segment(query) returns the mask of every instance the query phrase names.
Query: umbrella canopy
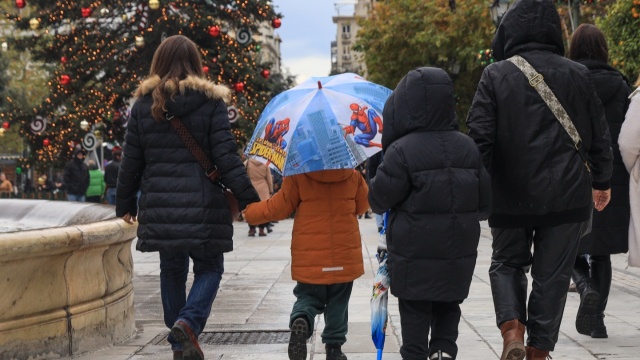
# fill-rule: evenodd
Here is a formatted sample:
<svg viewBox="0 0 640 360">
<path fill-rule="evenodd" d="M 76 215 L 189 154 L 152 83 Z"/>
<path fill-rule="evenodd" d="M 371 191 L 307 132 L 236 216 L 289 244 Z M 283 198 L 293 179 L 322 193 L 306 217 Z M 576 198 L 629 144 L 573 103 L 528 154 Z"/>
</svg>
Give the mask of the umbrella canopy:
<svg viewBox="0 0 640 360">
<path fill-rule="evenodd" d="M 382 110 L 391 90 L 383 86 L 369 82 L 353 72 L 327 77 L 313 77 L 299 85 L 274 97 L 265 108 L 257 124 L 253 135 L 247 146 L 245 155 L 259 160 L 267 164 L 284 176 L 321 170 L 354 168 L 381 149 L 381 134 L 383 130 Z"/>
<path fill-rule="evenodd" d="M 372 339 L 377 351 L 377 359 L 381 360 L 385 339 L 385 335 L 388 317 L 387 314 L 388 291 L 390 284 L 390 279 L 387 266 L 387 251 L 382 251 L 379 256 L 379 267 L 375 277 L 370 305 L 371 305 L 371 329 Z"/>
</svg>

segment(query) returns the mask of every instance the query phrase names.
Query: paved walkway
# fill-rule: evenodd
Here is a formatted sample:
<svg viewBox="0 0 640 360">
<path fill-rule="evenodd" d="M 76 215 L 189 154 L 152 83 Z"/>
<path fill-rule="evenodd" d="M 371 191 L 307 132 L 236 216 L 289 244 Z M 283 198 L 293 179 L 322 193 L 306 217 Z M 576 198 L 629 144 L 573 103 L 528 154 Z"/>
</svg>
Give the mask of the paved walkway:
<svg viewBox="0 0 640 360">
<path fill-rule="evenodd" d="M 236 223 L 235 250 L 225 256 L 225 274 L 207 326 L 201 340 L 206 359 L 225 360 L 287 360 L 288 316 L 294 300 L 292 292 L 294 284 L 290 276 L 290 246 L 292 219 L 277 223 L 273 232 L 266 237 L 248 238 L 246 223 Z M 594 339 L 578 334 L 573 324 L 579 301 L 577 293 L 569 293 L 559 340 L 555 351 L 551 354 L 554 359 L 612 359 L 623 360 L 640 359 L 640 268 L 626 268 L 626 255 L 615 255 L 613 259 L 613 284 L 605 319 L 610 339 Z M 168 360 L 173 357 L 165 338 L 168 331 L 163 325 L 159 286 L 159 261 L 156 253 L 134 252 L 134 284 L 137 333 L 133 338 L 120 345 L 75 358 L 79 359 L 124 360 Z M 462 305 L 462 318 L 459 328 L 459 359 L 499 359 L 502 341 L 496 325 L 488 276 L 491 251 L 491 236 L 484 222 L 478 260 L 469 298 Z M 373 276 L 376 266 L 375 253 L 377 242 L 376 226 L 373 219 L 362 219 L 360 223 L 363 239 L 366 275 L 355 281 L 349 312 L 349 328 L 348 341 L 342 348 L 351 360 L 375 359 L 375 350 L 370 337 L 370 312 L 369 301 Z M 389 304 L 390 319 L 384 353 L 384 360 L 399 360 L 400 329 L 397 301 L 392 295 Z M 323 326 L 322 319 L 318 316 L 315 333 L 310 342 L 308 359 L 325 360 L 324 349 L 319 336 Z"/>
</svg>

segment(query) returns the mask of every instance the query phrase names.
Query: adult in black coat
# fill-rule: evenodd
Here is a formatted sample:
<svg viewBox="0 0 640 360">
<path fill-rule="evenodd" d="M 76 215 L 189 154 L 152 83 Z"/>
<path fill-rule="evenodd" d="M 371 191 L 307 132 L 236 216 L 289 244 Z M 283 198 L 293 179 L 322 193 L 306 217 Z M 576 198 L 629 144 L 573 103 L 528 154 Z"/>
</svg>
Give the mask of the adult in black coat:
<svg viewBox="0 0 640 360">
<path fill-rule="evenodd" d="M 220 187 L 212 183 L 166 117 L 167 113 L 180 119 L 218 169 L 222 183 L 232 190 L 243 210 L 247 204 L 260 200 L 247 175 L 231 133 L 225 102 L 229 98 L 230 90 L 205 80 L 199 52 L 195 44 L 185 36 L 175 35 L 164 40 L 154 54 L 149 78 L 142 82 L 136 93 L 136 99 L 128 125 L 116 194 L 116 214 L 129 223 L 139 219 L 137 249 L 144 252 L 159 251 L 161 288 L 165 324 L 172 329 L 168 338 L 176 358 L 204 359 L 197 340 L 205 325 L 223 273 L 223 253 L 233 250 L 233 229 L 230 208 Z M 190 257 L 193 261 L 194 280 L 188 298 L 186 296 L 186 284 Z M 139 188 L 141 192 L 138 212 L 136 196 Z"/>
<path fill-rule="evenodd" d="M 618 137 L 629 103 L 630 88 L 626 79 L 620 72 L 608 65 L 608 47 L 604 34 L 593 24 L 581 24 L 573 34 L 570 45 L 569 58 L 586 66 L 589 70 L 598 95 L 604 106 L 606 118 L 612 139 L 613 167 L 611 182 L 612 196 L 611 203 L 601 212 L 593 211 L 592 232 L 582 238 L 579 253 L 575 263 L 572 276 L 580 296 L 581 301 L 576 319 L 576 327 L 579 333 L 596 338 L 604 338 L 608 336 L 603 319 L 612 279 L 611 254 L 628 252 L 628 238 L 630 211 L 629 194 L 629 175 L 622 160 L 618 145 Z M 582 256 L 587 253 L 591 256 Z"/>
<path fill-rule="evenodd" d="M 382 138 L 384 157 L 375 177 L 370 180 L 369 202 L 375 213 L 382 213 L 390 209 L 387 233 L 388 263 L 391 281 L 390 292 L 399 298 L 403 343 L 400 353 L 404 359 L 425 359 L 441 351 L 453 358 L 457 355 L 456 341 L 460 316 L 459 304 L 467 297 L 477 257 L 477 247 L 480 235 L 479 212 L 485 212 L 490 200 L 490 179 L 482 164 L 481 156 L 472 139 L 456 130 L 456 123 L 453 85 L 445 71 L 435 68 L 419 68 L 409 72 L 400 82 L 385 104 L 383 114 L 385 129 Z M 429 343 L 429 326 L 432 332 Z"/>
<path fill-rule="evenodd" d="M 493 252 L 490 276 L 497 322 L 504 339 L 502 359 L 522 359 L 525 355 L 532 359 L 544 359 L 554 348 L 557 340 L 571 274 L 581 235 L 586 231 L 594 202 L 596 210 L 603 210 L 610 198 L 611 159 L 610 138 L 602 106 L 593 87 L 586 67 L 565 58 L 560 19 L 554 4 L 549 0 L 519 0 L 503 16 L 492 43 L 492 51 L 497 62 L 485 67 L 467 118 L 469 134 L 480 148 L 484 163 L 491 175 L 493 199 L 489 221 L 493 236 Z M 540 86 L 540 82 L 530 82 L 522 71 L 508 59 L 515 55 L 521 56 L 537 71 L 565 110 L 581 137 L 581 143 L 577 152 L 572 140 L 534 86 Z M 530 268 L 534 279 L 528 305 L 526 271 Z M 525 324 L 528 332 L 527 348 L 523 345 Z M 588 166 L 583 162 L 582 157 L 587 158 Z"/>
<path fill-rule="evenodd" d="M 85 153 L 83 149 L 76 149 L 73 153 L 72 158 L 65 166 L 63 175 L 63 179 L 66 191 L 68 201 L 75 201 L 84 202 L 86 199 L 85 194 L 89 185 L 89 173 L 88 166 L 84 163 Z"/>
</svg>

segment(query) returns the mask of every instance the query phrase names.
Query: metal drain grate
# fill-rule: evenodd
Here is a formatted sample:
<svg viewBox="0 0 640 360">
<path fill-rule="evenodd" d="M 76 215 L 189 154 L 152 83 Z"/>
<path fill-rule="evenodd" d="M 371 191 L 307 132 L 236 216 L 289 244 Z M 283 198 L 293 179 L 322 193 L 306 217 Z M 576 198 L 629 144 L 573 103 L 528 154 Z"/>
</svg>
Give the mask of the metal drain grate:
<svg viewBox="0 0 640 360">
<path fill-rule="evenodd" d="M 199 338 L 199 344 L 216 345 L 230 345 L 253 344 L 285 344 L 289 342 L 290 335 L 290 331 L 235 331 L 231 332 L 206 332 L 201 334 Z M 158 337 L 151 342 L 156 345 L 168 345 L 167 338 L 168 334 L 165 334 Z"/>
</svg>

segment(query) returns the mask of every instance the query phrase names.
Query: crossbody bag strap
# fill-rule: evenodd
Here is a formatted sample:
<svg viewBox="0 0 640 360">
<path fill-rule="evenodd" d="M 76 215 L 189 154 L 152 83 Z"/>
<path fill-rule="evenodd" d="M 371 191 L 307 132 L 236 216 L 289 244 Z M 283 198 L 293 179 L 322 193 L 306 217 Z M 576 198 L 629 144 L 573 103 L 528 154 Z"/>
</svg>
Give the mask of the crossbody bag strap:
<svg viewBox="0 0 640 360">
<path fill-rule="evenodd" d="M 507 59 L 522 71 L 527 78 L 530 84 L 539 94 L 562 126 L 573 142 L 575 148 L 589 172 L 590 170 L 586 157 L 581 150 L 581 138 L 578 132 L 566 111 L 544 80 L 543 76 L 539 73 L 521 56 L 516 55 Z"/>
<path fill-rule="evenodd" d="M 167 114 L 165 119 L 169 120 L 176 131 L 194 157 L 205 172 L 206 176 L 213 182 L 217 182 L 219 176 L 219 172 L 216 166 L 212 162 L 183 123 L 180 118 Z"/>
</svg>

